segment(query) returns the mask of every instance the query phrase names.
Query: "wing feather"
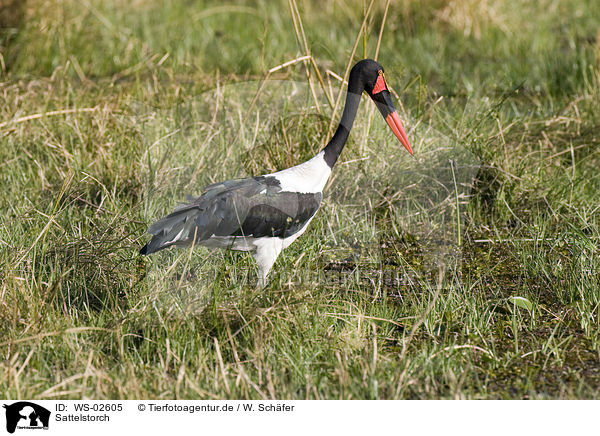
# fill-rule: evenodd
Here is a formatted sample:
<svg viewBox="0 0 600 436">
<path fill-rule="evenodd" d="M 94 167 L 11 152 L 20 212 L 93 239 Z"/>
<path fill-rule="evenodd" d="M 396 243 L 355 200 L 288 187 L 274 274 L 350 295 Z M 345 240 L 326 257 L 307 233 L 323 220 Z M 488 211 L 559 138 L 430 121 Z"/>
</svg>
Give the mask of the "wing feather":
<svg viewBox="0 0 600 436">
<path fill-rule="evenodd" d="M 188 203 L 178 205 L 172 213 L 151 225 L 148 232 L 154 236 L 141 250 L 141 254 L 149 254 L 173 245 L 189 245 L 196 236 L 196 242 L 200 244 L 214 236 L 255 237 L 272 236 L 285 238 L 292 235 L 301 229 L 314 215 L 320 206 L 322 198 L 321 193 L 299 193 L 282 191 L 278 180 L 273 177 L 261 177 L 231 180 L 210 185 L 204 188 L 203 194 L 198 197 L 188 197 Z"/>
</svg>

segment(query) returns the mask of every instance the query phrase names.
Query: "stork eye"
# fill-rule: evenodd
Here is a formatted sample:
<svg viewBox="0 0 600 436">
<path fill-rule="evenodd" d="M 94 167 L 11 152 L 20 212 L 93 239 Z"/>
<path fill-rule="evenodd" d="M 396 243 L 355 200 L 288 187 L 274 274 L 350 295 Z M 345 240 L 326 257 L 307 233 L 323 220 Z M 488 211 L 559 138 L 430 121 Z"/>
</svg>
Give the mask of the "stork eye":
<svg viewBox="0 0 600 436">
<path fill-rule="evenodd" d="M 388 89 L 385 82 L 383 70 L 379 70 L 378 73 L 378 77 L 372 92 L 373 95 L 381 92 Z"/>
</svg>

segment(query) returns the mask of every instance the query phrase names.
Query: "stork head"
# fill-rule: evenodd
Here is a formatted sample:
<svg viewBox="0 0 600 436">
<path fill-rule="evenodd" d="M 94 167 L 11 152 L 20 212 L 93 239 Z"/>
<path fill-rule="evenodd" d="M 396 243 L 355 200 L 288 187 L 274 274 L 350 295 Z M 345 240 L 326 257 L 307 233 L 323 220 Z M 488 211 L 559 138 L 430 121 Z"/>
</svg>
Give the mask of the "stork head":
<svg viewBox="0 0 600 436">
<path fill-rule="evenodd" d="M 362 91 L 366 91 L 375 104 L 392 131 L 406 149 L 412 155 L 413 151 L 393 103 L 391 94 L 387 85 L 383 67 L 375 61 L 370 59 L 364 59 L 355 64 L 351 71 L 350 76 L 349 84 L 355 84 L 356 89 L 349 89 L 350 92 L 362 93 Z"/>
</svg>

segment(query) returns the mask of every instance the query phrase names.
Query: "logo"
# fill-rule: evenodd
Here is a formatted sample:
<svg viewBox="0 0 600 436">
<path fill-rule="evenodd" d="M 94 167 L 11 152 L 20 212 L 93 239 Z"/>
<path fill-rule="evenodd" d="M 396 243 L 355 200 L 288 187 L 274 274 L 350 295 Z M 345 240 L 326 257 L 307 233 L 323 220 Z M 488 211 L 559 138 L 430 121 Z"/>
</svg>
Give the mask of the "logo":
<svg viewBox="0 0 600 436">
<path fill-rule="evenodd" d="M 48 429 L 50 416 L 50 411 L 43 407 L 31 402 L 22 401 L 7 405 L 2 406 L 6 409 L 6 428 L 9 433 L 14 433 L 16 429 Z"/>
</svg>

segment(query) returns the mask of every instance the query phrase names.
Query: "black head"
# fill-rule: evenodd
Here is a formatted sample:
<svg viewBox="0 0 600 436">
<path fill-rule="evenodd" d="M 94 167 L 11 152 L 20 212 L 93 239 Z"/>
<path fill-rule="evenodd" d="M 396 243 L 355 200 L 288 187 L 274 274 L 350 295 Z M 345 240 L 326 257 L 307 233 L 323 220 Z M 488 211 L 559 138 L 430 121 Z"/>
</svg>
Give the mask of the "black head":
<svg viewBox="0 0 600 436">
<path fill-rule="evenodd" d="M 365 90 L 375 104 L 392 131 L 408 151 L 413 155 L 413 152 L 397 113 L 393 103 L 391 94 L 386 81 L 383 67 L 375 61 L 370 59 L 364 59 L 355 64 L 350 72 L 348 92 L 360 94 Z"/>
<path fill-rule="evenodd" d="M 350 75 L 349 82 L 356 85 L 352 91 L 358 91 L 359 87 L 370 95 L 376 83 L 380 73 L 378 72 L 384 72 L 383 67 L 377 62 L 371 59 L 363 59 L 355 64 L 351 70 Z"/>
</svg>

